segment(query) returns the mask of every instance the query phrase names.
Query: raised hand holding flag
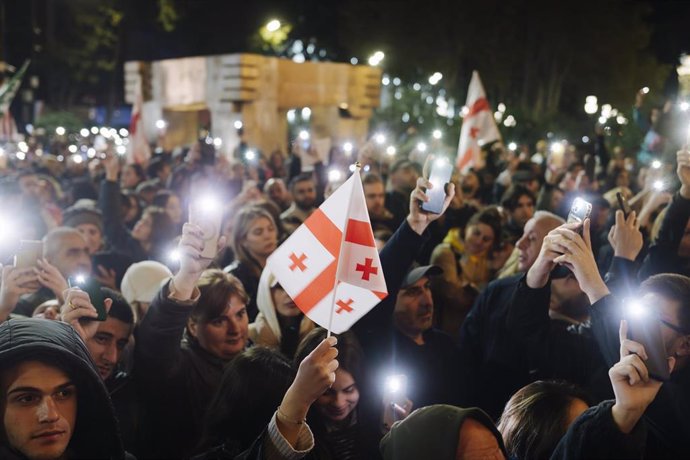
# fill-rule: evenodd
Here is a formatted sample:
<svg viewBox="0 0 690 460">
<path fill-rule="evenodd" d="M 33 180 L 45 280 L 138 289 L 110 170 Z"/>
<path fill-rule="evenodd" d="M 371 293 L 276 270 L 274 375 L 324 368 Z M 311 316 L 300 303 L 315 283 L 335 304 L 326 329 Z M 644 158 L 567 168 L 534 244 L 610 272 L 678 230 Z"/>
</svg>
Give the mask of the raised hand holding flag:
<svg viewBox="0 0 690 460">
<path fill-rule="evenodd" d="M 281 285 L 299 308 L 314 322 L 336 334 L 344 332 L 388 295 L 386 285 L 371 227 L 358 168 L 354 174 L 325 201 L 268 259 L 266 268 L 274 274 Z"/>
</svg>

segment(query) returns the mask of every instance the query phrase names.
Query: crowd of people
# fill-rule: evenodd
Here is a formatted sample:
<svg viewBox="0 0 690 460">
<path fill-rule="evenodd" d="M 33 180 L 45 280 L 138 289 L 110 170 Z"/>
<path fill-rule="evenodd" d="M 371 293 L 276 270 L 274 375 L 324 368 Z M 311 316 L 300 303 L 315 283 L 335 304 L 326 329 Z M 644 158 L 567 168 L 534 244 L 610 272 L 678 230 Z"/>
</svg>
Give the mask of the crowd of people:
<svg viewBox="0 0 690 460">
<path fill-rule="evenodd" d="M 402 149 L 394 159 L 372 141 L 353 153 L 334 147 L 325 165 L 310 148 L 265 156 L 241 146 L 228 156 L 218 153 L 204 139 L 175 154 L 160 151 L 145 164 L 131 164 L 110 148 L 83 161 L 60 162 L 32 151 L 8 164 L 0 184 L 2 221 L 0 307 L 0 458 L 7 459 L 128 458 L 265 459 L 453 459 L 690 458 L 690 151 L 628 153 L 608 150 L 603 130 L 591 150 L 584 146 L 508 150 L 499 144 L 485 146 L 483 167 L 453 173 L 440 215 L 421 210 L 432 185 L 423 165 Z M 267 258 L 346 178 L 350 162 L 361 162 L 363 189 L 389 295 L 350 330 L 333 338 L 303 314 L 267 267 Z M 188 212 L 200 201 L 221 203 L 220 234 L 211 236 Z M 581 221 L 566 221 L 575 197 L 591 203 L 591 212 Z M 40 253 L 26 266 L 27 253 L 41 240 Z"/>
</svg>

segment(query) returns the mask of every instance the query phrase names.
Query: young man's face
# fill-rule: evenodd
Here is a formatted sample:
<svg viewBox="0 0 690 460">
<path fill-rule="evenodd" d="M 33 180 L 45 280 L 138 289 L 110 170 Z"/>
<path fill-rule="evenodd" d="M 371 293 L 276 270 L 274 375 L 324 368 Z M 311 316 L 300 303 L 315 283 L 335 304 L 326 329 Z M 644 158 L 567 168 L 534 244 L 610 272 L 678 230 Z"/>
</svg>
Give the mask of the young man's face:
<svg viewBox="0 0 690 460">
<path fill-rule="evenodd" d="M 99 251 L 102 245 L 102 232 L 98 226 L 90 223 L 85 223 L 75 226 L 76 230 L 80 233 L 85 240 L 87 244 L 89 252 L 92 255 Z"/>
<path fill-rule="evenodd" d="M 526 195 L 523 195 L 519 197 L 516 207 L 510 214 L 513 221 L 520 227 L 524 227 L 527 221 L 533 217 L 534 213 L 534 202 L 530 196 Z"/>
<path fill-rule="evenodd" d="M 90 354 L 97 367 L 100 377 L 105 381 L 111 376 L 116 366 L 120 359 L 121 354 L 128 342 L 133 326 L 113 317 L 108 316 L 106 320 L 99 324 L 96 334 L 87 340 L 86 344 Z"/>
<path fill-rule="evenodd" d="M 9 445 L 31 460 L 58 459 L 63 455 L 74 432 L 77 414 L 77 390 L 75 385 L 62 370 L 36 361 L 26 361 L 2 374 L 1 384 L 3 399 L 2 403 L 3 427 Z"/>
<path fill-rule="evenodd" d="M 384 214 L 385 208 L 385 191 L 383 183 L 377 182 L 376 183 L 364 184 L 363 188 L 368 211 L 371 216 L 379 216 Z"/>
<path fill-rule="evenodd" d="M 294 202 L 300 209 L 307 210 L 313 207 L 316 201 L 316 191 L 314 182 L 310 180 L 306 181 L 300 181 L 295 184 L 292 191 Z"/>
</svg>

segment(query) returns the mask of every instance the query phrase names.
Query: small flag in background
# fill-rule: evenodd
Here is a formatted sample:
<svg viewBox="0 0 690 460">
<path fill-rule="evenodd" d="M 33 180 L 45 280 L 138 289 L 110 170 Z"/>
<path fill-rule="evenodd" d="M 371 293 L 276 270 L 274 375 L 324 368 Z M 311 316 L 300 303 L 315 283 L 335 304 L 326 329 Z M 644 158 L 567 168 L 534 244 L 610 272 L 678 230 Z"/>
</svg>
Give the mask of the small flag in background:
<svg viewBox="0 0 690 460">
<path fill-rule="evenodd" d="M 303 313 L 313 321 L 337 334 L 344 332 L 388 295 L 384 277 L 367 210 L 358 167 L 354 174 L 341 186 L 269 257 L 266 268 L 274 274 L 283 288 L 292 298 Z"/>
<path fill-rule="evenodd" d="M 0 117 L 2 117 L 0 124 L 0 139 L 5 140 L 15 140 L 18 134 L 16 123 L 10 112 L 10 106 L 21 85 L 23 77 L 29 65 L 30 61 L 26 60 L 20 69 L 17 71 L 0 86 Z"/>
<path fill-rule="evenodd" d="M 143 99 L 140 91 L 133 106 L 129 130 L 130 136 L 129 149 L 127 153 L 127 163 L 132 164 L 132 163 L 141 164 L 145 163 L 151 158 L 151 151 L 144 129 L 144 122 L 142 117 L 143 105 Z"/>
<path fill-rule="evenodd" d="M 463 118 L 456 162 L 457 170 L 464 171 L 473 166 L 482 166 L 481 145 L 502 139 L 494 119 L 492 111 L 488 103 L 484 89 L 477 71 L 473 71 L 472 78 L 468 90 L 466 105 L 469 111 Z"/>
</svg>

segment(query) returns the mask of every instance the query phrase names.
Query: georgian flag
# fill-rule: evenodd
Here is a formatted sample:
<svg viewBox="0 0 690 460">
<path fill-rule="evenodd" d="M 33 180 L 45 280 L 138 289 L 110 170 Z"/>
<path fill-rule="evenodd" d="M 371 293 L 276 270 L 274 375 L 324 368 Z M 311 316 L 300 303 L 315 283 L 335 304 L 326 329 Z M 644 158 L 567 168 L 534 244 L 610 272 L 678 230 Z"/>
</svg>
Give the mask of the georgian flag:
<svg viewBox="0 0 690 460">
<path fill-rule="evenodd" d="M 144 122 L 142 117 L 143 105 L 143 100 L 141 92 L 139 92 L 132 109 L 129 130 L 129 148 L 127 152 L 127 164 L 146 164 L 151 157 L 151 152 L 144 128 Z"/>
<path fill-rule="evenodd" d="M 336 334 L 344 332 L 388 295 L 387 289 L 368 214 L 360 175 L 358 170 L 341 186 L 268 258 L 266 269 L 270 270 L 301 311 L 314 322 Z"/>
<path fill-rule="evenodd" d="M 457 170 L 464 171 L 473 166 L 482 167 L 481 150 L 482 145 L 501 139 L 500 133 L 494 119 L 493 113 L 488 103 L 484 89 L 477 71 L 473 71 L 472 78 L 468 90 L 466 105 L 468 112 L 463 118 L 456 162 Z"/>
</svg>

